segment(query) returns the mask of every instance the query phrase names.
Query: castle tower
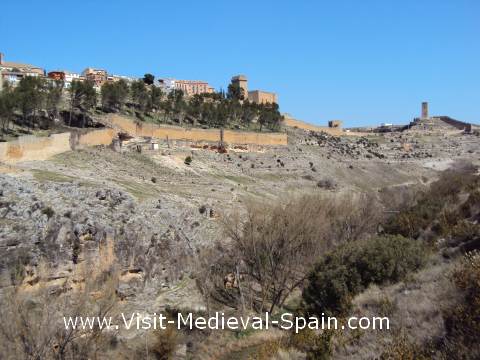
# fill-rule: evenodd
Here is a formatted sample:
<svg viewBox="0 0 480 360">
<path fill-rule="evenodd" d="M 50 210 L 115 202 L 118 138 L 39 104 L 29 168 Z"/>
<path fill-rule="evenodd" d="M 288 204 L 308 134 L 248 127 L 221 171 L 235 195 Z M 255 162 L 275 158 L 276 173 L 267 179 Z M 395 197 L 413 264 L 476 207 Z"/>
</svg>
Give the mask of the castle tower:
<svg viewBox="0 0 480 360">
<path fill-rule="evenodd" d="M 232 77 L 231 81 L 233 85 L 238 85 L 243 91 L 244 98 L 247 99 L 248 97 L 248 80 L 246 76 L 244 75 L 239 75 Z"/>
<path fill-rule="evenodd" d="M 428 119 L 429 117 L 428 106 L 428 102 L 422 102 L 421 117 L 421 119 Z"/>
</svg>

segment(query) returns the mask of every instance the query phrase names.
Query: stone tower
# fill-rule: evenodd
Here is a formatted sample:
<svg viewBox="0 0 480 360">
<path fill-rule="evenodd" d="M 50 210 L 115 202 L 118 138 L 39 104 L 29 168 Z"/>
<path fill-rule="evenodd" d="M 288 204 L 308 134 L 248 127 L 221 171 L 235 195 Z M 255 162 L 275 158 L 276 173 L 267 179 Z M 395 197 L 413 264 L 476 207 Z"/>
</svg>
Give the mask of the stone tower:
<svg viewBox="0 0 480 360">
<path fill-rule="evenodd" d="M 243 88 L 243 94 L 245 99 L 248 99 L 248 80 L 246 76 L 244 75 L 239 75 L 232 77 L 231 81 L 234 85 L 238 84 L 238 85 L 242 90 Z"/>
<path fill-rule="evenodd" d="M 428 102 L 422 102 L 421 119 L 428 119 L 429 117 L 428 106 Z"/>
</svg>

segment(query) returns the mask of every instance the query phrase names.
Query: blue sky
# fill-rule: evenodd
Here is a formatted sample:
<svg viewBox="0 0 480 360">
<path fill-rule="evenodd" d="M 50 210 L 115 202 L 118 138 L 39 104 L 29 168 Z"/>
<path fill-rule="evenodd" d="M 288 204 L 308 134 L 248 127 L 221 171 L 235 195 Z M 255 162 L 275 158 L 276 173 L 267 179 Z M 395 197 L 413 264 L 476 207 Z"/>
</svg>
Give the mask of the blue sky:
<svg viewBox="0 0 480 360">
<path fill-rule="evenodd" d="M 241 73 L 248 75 L 250 88 L 278 92 L 281 110 L 309 122 L 323 124 L 332 119 L 341 119 L 349 126 L 376 124 L 382 122 L 405 123 L 419 114 L 421 101 L 429 101 L 432 115 L 448 115 L 461 120 L 480 123 L 480 0 L 302 0 L 290 1 L 276 0 L 236 1 L 164 0 L 42 1 L 3 1 L 0 16 L 0 51 L 4 53 L 7 61 L 27 62 L 42 66 L 49 70 L 60 68 L 79 72 L 88 66 L 103 67 L 112 73 L 137 76 L 150 72 L 158 76 L 208 80 L 215 88 L 226 87 L 232 75 Z"/>
</svg>

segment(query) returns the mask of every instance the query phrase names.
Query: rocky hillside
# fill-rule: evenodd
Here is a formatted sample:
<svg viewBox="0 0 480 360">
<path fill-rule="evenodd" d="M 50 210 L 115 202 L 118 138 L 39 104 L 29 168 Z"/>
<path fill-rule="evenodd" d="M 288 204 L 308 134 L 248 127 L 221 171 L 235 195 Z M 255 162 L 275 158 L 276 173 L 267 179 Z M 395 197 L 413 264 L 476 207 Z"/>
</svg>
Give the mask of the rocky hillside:
<svg viewBox="0 0 480 360">
<path fill-rule="evenodd" d="M 0 290 L 3 303 L 10 297 L 12 291 L 31 301 L 37 301 L 39 291 L 44 290 L 54 297 L 76 299 L 79 289 L 93 279 L 100 293 L 106 289 L 104 280 L 115 274 L 112 296 L 116 309 L 191 309 L 205 312 L 206 306 L 201 289 L 195 279 L 200 265 L 199 253 L 215 244 L 227 242 L 222 220 L 234 212 L 244 212 L 245 203 L 252 199 L 272 203 L 290 194 L 350 194 L 369 193 L 378 198 L 411 186 L 422 188 L 438 177 L 437 171 L 447 168 L 455 161 L 472 161 L 478 164 L 478 136 L 457 134 L 451 136 L 410 134 L 406 133 L 367 137 L 333 137 L 325 134 L 290 129 L 288 147 L 264 147 L 255 152 L 240 148 L 224 153 L 211 148 L 160 146 L 159 150 L 119 153 L 103 146 L 61 154 L 48 161 L 35 161 L 0 167 Z M 114 337 L 121 345 L 107 348 L 110 353 L 128 351 L 136 354 L 144 332 L 119 332 Z M 175 349 L 178 356 L 197 348 L 205 335 L 187 334 Z M 21 345 L 8 346 L 1 342 L 12 359 L 24 351 Z M 384 211 L 396 211 L 396 201 L 383 202 Z M 28 341 L 38 347 L 41 341 L 34 337 Z"/>
</svg>

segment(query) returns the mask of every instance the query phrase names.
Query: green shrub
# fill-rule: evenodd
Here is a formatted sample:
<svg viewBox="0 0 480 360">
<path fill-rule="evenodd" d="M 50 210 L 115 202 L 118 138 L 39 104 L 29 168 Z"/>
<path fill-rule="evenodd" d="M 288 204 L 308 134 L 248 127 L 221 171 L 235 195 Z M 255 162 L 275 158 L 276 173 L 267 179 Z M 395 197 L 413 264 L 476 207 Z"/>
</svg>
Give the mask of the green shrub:
<svg viewBox="0 0 480 360">
<path fill-rule="evenodd" d="M 191 156 L 187 156 L 184 161 L 185 164 L 187 165 L 191 165 L 192 161 L 192 157 Z"/>
<path fill-rule="evenodd" d="M 465 220 L 461 220 L 452 228 L 451 233 L 452 238 L 455 240 L 455 243 L 460 243 L 476 238 L 480 236 L 480 225 L 477 223 L 473 223 Z"/>
<path fill-rule="evenodd" d="M 303 293 L 303 300 L 307 313 L 319 315 L 324 314 L 345 314 L 351 308 L 351 299 L 371 284 L 395 283 L 401 280 L 410 272 L 418 269 L 423 266 L 426 258 L 426 249 L 417 241 L 399 236 L 385 236 L 371 238 L 365 241 L 351 243 L 338 248 L 323 258 L 309 275 L 308 284 Z"/>
<path fill-rule="evenodd" d="M 51 207 L 46 207 L 42 209 L 42 214 L 48 215 L 47 216 L 48 220 L 49 219 L 54 216 L 55 212 Z"/>
<path fill-rule="evenodd" d="M 469 167 L 459 170 L 450 170 L 443 172 L 439 179 L 430 186 L 429 190 L 422 194 L 418 200 L 413 206 L 403 209 L 397 214 L 388 219 L 384 227 L 385 232 L 389 234 L 399 234 L 406 237 L 418 238 L 423 231 L 433 224 L 436 219 L 437 221 L 434 231 L 441 235 L 445 235 L 449 233 L 456 222 L 462 214 L 470 213 L 473 204 L 477 204 L 480 198 L 480 194 L 475 189 L 478 187 L 480 178 L 475 174 L 476 169 Z M 460 215 L 457 211 L 446 212 L 442 210 L 450 205 L 455 206 L 459 200 L 458 196 L 462 191 L 472 192 L 471 199 L 462 210 Z M 439 215 L 443 215 L 442 219 Z"/>
</svg>

